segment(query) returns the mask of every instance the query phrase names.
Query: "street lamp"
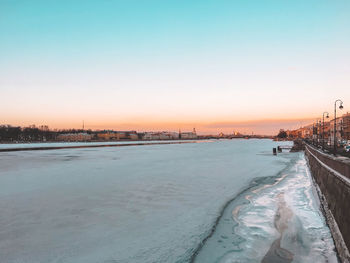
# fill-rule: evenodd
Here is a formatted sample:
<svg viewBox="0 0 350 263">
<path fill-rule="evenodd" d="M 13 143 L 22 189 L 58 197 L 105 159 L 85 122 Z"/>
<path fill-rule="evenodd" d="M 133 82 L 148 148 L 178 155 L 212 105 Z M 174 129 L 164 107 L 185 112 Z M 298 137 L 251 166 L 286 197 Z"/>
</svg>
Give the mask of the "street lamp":
<svg viewBox="0 0 350 263">
<path fill-rule="evenodd" d="M 318 147 L 318 119 L 316 119 L 315 129 L 316 133 L 316 147 Z"/>
<path fill-rule="evenodd" d="M 321 119 L 320 121 L 318 117 L 316 120 L 316 122 L 314 130 L 316 133 L 316 146 L 318 149 L 319 137 L 319 128 L 321 125 Z"/>
<path fill-rule="evenodd" d="M 323 122 L 322 137 L 322 149 L 324 152 L 324 121 L 325 113 L 326 115 L 327 113 L 326 118 L 329 118 L 329 113 L 327 112 L 323 112 Z"/>
<path fill-rule="evenodd" d="M 319 126 L 318 131 L 318 138 L 319 136 L 318 143 L 318 148 L 319 146 L 319 140 L 321 140 L 321 127 L 322 123 L 320 118 L 319 123 L 319 124 L 318 128 Z"/>
<path fill-rule="evenodd" d="M 336 150 L 337 152 L 336 146 L 337 148 L 336 143 L 336 105 L 338 101 L 340 104 L 339 109 L 343 109 L 343 104 L 342 106 L 343 102 L 339 99 L 337 99 L 334 104 L 334 155 L 336 155 Z"/>
</svg>

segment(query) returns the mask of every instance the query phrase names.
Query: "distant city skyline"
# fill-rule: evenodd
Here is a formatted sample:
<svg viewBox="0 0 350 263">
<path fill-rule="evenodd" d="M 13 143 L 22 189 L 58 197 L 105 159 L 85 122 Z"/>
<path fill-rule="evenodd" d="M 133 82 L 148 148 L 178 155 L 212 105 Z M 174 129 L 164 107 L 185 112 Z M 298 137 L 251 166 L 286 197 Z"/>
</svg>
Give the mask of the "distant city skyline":
<svg viewBox="0 0 350 263">
<path fill-rule="evenodd" d="M 86 121 L 79 123 L 66 124 L 61 126 L 52 126 L 40 123 L 30 123 L 23 125 L 19 123 L 11 125 L 25 126 L 29 127 L 33 125 L 40 128 L 42 126 L 47 127 L 52 130 L 61 129 L 74 129 L 97 130 L 104 130 L 129 131 L 134 130 L 139 132 L 160 131 L 169 131 L 174 132 L 183 131 L 181 132 L 191 131 L 195 129 L 199 135 L 216 135 L 220 133 L 229 134 L 238 133 L 250 135 L 252 134 L 257 135 L 276 135 L 280 129 L 293 130 L 313 123 L 317 119 L 305 119 L 301 120 L 260 120 L 240 122 L 194 123 L 146 123 L 148 122 L 140 123 L 122 123 L 114 125 L 112 124 L 103 124 L 97 125 L 86 123 Z"/>
<path fill-rule="evenodd" d="M 192 130 L 194 126 L 200 134 L 236 131 L 259 134 L 276 134 L 280 128 L 294 129 L 311 122 L 327 110 L 333 118 L 333 102 L 339 98 L 345 103 L 340 115 L 350 110 L 350 1 L 293 1 L 289 0 L 249 1 L 139 1 L 0 1 L 0 95 L 0 124 L 22 125 L 47 125 L 51 128 L 80 128 L 84 119 L 86 128 L 98 129 L 173 130 Z"/>
</svg>

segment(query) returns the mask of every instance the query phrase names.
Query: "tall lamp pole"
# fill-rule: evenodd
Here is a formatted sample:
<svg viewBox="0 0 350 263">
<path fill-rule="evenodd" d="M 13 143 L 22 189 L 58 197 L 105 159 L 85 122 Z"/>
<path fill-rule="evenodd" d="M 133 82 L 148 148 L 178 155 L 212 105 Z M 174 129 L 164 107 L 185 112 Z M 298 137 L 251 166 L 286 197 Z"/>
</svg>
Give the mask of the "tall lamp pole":
<svg viewBox="0 0 350 263">
<path fill-rule="evenodd" d="M 316 120 L 315 131 L 316 129 L 316 147 L 318 147 L 319 143 L 319 128 L 321 125 L 321 119 L 320 121 L 318 117 Z"/>
<path fill-rule="evenodd" d="M 318 131 L 318 119 L 316 119 L 316 123 L 315 127 L 316 131 L 316 146 L 318 149 L 318 138 L 319 140 L 318 136 L 319 138 Z"/>
<path fill-rule="evenodd" d="M 327 112 L 323 112 L 323 118 L 322 133 L 322 149 L 324 152 L 324 121 L 325 113 L 326 115 L 327 113 L 326 118 L 329 118 L 329 113 Z"/>
<path fill-rule="evenodd" d="M 322 122 L 320 117 L 319 124 L 319 131 L 318 132 L 319 136 L 318 134 L 319 138 L 318 143 L 320 139 L 321 141 L 322 133 L 321 135 L 322 129 L 321 131 Z M 318 145 L 319 147 L 319 144 Z"/>
<path fill-rule="evenodd" d="M 339 99 L 337 99 L 334 104 L 334 143 L 333 141 L 334 145 L 334 155 L 336 155 L 337 148 L 336 143 L 336 105 L 338 101 L 340 104 L 339 109 L 343 109 L 343 104 L 342 106 L 343 102 Z"/>
</svg>

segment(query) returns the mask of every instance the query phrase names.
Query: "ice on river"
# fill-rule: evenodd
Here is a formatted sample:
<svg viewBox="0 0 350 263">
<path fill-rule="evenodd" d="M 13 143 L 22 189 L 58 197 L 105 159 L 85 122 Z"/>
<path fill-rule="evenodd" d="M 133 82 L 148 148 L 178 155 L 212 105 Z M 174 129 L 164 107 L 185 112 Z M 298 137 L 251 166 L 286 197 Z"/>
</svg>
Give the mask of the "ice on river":
<svg viewBox="0 0 350 263">
<path fill-rule="evenodd" d="M 292 163 L 305 168 L 302 155 L 285 153 L 273 157 L 271 148 L 281 144 L 270 140 L 224 140 L 203 143 L 107 148 L 88 148 L 0 153 L 0 248 L 1 262 L 15 263 L 64 262 L 78 263 L 101 262 L 190 262 L 197 250 L 198 257 L 213 250 L 218 256 L 219 246 L 210 244 L 210 237 L 200 250 L 200 243 L 208 236 L 227 203 L 250 186 L 253 179 L 263 186 L 267 177 L 276 178 Z M 295 229 L 287 228 L 280 246 L 289 245 L 291 253 L 301 250 L 300 256 L 312 257 L 319 254 L 334 255 L 330 234 L 315 203 L 307 204 L 304 200 L 315 201 L 309 189 L 304 191 L 288 186 L 287 180 L 282 180 L 281 184 L 263 189 L 253 197 L 255 203 L 260 204 L 260 208 L 246 205 L 238 215 L 244 227 L 235 229 L 236 233 L 247 240 L 238 244 L 247 257 L 253 252 L 248 247 L 254 245 L 254 236 L 260 239 L 263 228 L 266 233 L 263 244 L 259 244 L 257 256 L 263 257 L 279 234 L 269 220 L 274 218 L 276 207 L 272 200 L 280 187 L 284 194 L 284 200 L 293 211 L 293 220 L 299 222 Z M 314 229 L 310 234 L 297 236 L 305 239 L 305 246 L 298 247 L 300 243 L 293 243 L 293 232 Z M 213 237 L 218 233 L 230 238 L 232 227 L 228 233 L 214 232 Z M 299 183 L 299 178 L 290 176 L 291 183 Z M 320 233 L 325 240 L 319 240 Z"/>
</svg>

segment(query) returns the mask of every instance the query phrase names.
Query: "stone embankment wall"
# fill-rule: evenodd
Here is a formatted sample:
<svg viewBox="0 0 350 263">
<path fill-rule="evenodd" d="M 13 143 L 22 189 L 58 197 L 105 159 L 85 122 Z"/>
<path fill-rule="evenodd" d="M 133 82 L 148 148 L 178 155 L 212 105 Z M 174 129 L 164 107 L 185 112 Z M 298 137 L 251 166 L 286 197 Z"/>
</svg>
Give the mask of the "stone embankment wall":
<svg viewBox="0 0 350 263">
<path fill-rule="evenodd" d="M 350 256 L 349 252 L 350 244 L 350 162 L 349 158 L 339 157 L 335 157 L 324 153 L 311 146 L 307 145 L 305 148 L 305 152 L 312 175 L 313 178 L 317 185 L 316 185 L 328 224 L 332 232 L 335 243 L 340 259 L 344 262 L 350 262 Z"/>
</svg>

